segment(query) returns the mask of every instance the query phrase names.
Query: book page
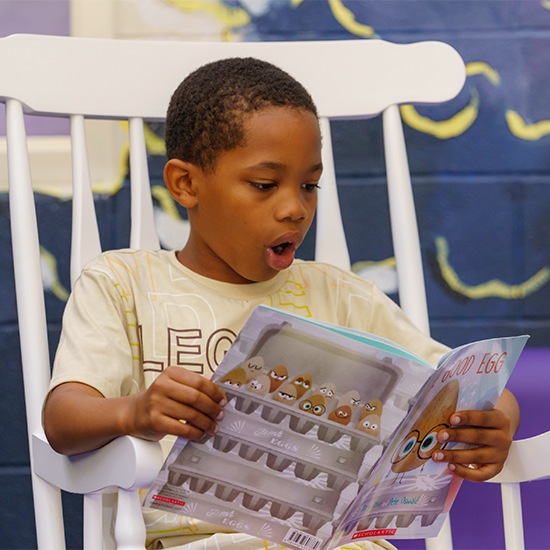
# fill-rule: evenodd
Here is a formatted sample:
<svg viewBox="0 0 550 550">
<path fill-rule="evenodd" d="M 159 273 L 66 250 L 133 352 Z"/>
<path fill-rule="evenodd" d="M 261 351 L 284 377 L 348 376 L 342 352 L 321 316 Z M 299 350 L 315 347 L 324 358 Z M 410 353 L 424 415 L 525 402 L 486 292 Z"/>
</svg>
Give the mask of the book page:
<svg viewBox="0 0 550 550">
<path fill-rule="evenodd" d="M 217 435 L 204 437 L 200 442 L 177 441 L 145 502 L 147 506 L 198 518 L 294 548 L 317 550 L 326 548 L 342 515 L 346 511 L 410 407 L 410 402 L 434 371 L 433 367 L 414 361 L 411 355 L 389 342 L 353 331 L 348 336 L 342 327 L 323 326 L 270 308 L 259 307 L 255 310 L 215 373 L 213 380 L 221 386 L 229 401 Z"/>
<path fill-rule="evenodd" d="M 459 488 L 461 481 L 445 464 L 430 460 L 433 453 L 448 444 L 437 443 L 437 434 L 441 429 L 450 427 L 449 419 L 454 412 L 467 409 L 490 410 L 496 403 L 528 338 L 522 337 L 488 340 L 464 346 L 446 355 L 443 362 L 427 383 L 409 414 L 397 431 L 380 460 L 345 515 L 331 543 L 331 548 L 364 538 L 424 538 L 436 536 L 442 525 Z M 460 444 L 451 443 L 448 448 L 460 448 Z"/>
</svg>

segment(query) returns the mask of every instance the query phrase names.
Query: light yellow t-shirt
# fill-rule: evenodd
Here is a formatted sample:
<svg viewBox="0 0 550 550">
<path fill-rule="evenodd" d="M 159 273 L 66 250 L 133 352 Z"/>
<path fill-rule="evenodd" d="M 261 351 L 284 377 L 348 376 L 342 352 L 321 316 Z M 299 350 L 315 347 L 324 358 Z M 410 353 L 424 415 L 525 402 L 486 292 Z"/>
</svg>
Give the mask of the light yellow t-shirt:
<svg viewBox="0 0 550 550">
<path fill-rule="evenodd" d="M 63 320 L 63 329 L 55 360 L 50 390 L 64 382 L 80 382 L 94 387 L 106 397 L 118 397 L 144 391 L 167 366 L 177 365 L 204 375 L 214 371 L 255 307 L 262 304 L 307 317 L 376 334 L 404 346 L 434 365 L 447 348 L 420 333 L 396 305 L 371 282 L 326 264 L 296 260 L 289 269 L 282 271 L 269 281 L 240 285 L 220 282 L 203 277 L 184 267 L 177 259 L 174 251 L 122 250 L 104 253 L 85 267 L 68 301 Z M 171 535 L 188 535 L 190 540 L 224 530 L 211 524 L 171 514 L 153 512 L 145 514 L 149 541 Z M 239 549 L 250 546 L 265 548 L 264 542 L 239 534 Z M 238 534 L 232 534 L 224 539 L 233 540 Z M 204 549 L 204 541 L 197 540 Z"/>
</svg>

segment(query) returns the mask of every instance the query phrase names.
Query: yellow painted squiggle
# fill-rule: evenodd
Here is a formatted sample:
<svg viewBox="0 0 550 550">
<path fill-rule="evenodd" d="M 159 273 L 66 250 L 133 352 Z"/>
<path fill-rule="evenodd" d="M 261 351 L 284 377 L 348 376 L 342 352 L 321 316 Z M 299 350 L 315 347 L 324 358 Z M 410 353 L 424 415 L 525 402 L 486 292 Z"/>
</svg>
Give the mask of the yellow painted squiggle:
<svg viewBox="0 0 550 550">
<path fill-rule="evenodd" d="M 448 120 L 438 121 L 431 120 L 430 118 L 420 115 L 412 105 L 401 105 L 400 110 L 403 121 L 409 126 L 417 130 L 434 136 L 440 139 L 448 139 L 462 134 L 473 124 L 477 117 L 479 108 L 479 97 L 476 90 L 472 88 L 470 104 L 465 108 Z"/>
<path fill-rule="evenodd" d="M 57 266 L 57 262 L 54 256 L 44 248 L 40 246 L 40 251 L 41 259 L 46 263 L 53 279 L 52 283 L 48 290 L 49 290 L 59 299 L 63 301 L 67 301 L 69 296 L 69 292 L 62 284 L 59 279 L 58 271 Z"/>
<path fill-rule="evenodd" d="M 351 271 L 355 273 L 367 268 L 379 267 L 382 268 L 396 268 L 396 262 L 395 257 L 390 257 L 380 261 L 359 261 L 354 263 L 351 267 Z"/>
<path fill-rule="evenodd" d="M 355 16 L 352 11 L 347 8 L 343 5 L 342 0 L 329 0 L 329 5 L 336 20 L 348 31 L 358 36 L 366 38 L 374 38 L 375 36 L 374 29 L 367 25 L 362 24 L 356 21 Z"/>
<path fill-rule="evenodd" d="M 159 185 L 155 185 L 151 187 L 151 193 L 154 198 L 158 200 L 162 209 L 171 217 L 176 220 L 180 220 L 182 219 L 178 211 L 174 200 L 167 189 L 164 187 Z"/>
<path fill-rule="evenodd" d="M 541 3 L 542 7 L 544 7 L 546 9 L 550 10 L 550 1 L 548 0 L 543 0 Z"/>
<path fill-rule="evenodd" d="M 521 139 L 528 140 L 537 140 L 546 135 L 550 134 L 550 120 L 544 120 L 531 124 L 526 124 L 522 117 L 516 112 L 511 110 L 507 110 L 505 115 L 508 126 L 513 135 Z"/>
<path fill-rule="evenodd" d="M 500 85 L 500 76 L 497 71 L 485 62 L 471 62 L 466 65 L 466 72 L 467 76 L 472 76 L 482 74 L 488 78 L 494 85 Z"/>
<path fill-rule="evenodd" d="M 238 7 L 231 7 L 226 5 L 221 1 L 215 1 L 211 2 L 204 0 L 164 0 L 165 2 L 174 6 L 183 11 L 193 12 L 198 11 L 204 11 L 210 13 L 225 25 L 232 28 L 241 27 L 247 25 L 250 21 L 250 17 L 245 9 Z"/>
<path fill-rule="evenodd" d="M 147 152 L 151 154 L 156 155 L 162 156 L 166 154 L 165 142 L 164 139 L 158 136 L 149 128 L 148 124 L 144 124 L 144 135 Z"/>
<path fill-rule="evenodd" d="M 532 277 L 520 285 L 509 285 L 499 280 L 495 279 L 476 286 L 469 286 L 462 282 L 453 267 L 448 262 L 449 249 L 446 239 L 442 237 L 436 238 L 437 260 L 443 277 L 451 289 L 471 299 L 480 299 L 492 297 L 497 297 L 510 300 L 515 299 L 522 299 L 536 292 L 550 280 L 550 268 L 544 267 Z"/>
</svg>

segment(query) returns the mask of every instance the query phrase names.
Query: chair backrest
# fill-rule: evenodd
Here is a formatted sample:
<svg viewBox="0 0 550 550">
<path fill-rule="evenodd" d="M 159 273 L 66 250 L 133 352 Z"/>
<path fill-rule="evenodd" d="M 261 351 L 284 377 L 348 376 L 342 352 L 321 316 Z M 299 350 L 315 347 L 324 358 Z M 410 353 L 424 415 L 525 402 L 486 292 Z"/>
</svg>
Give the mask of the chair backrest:
<svg viewBox="0 0 550 550">
<path fill-rule="evenodd" d="M 22 35 L 0 39 L 0 100 L 6 102 L 11 215 L 14 262 L 31 457 L 33 453 L 33 437 L 45 440 L 41 424 L 41 407 L 48 388 L 50 370 L 38 238 L 23 117 L 23 113 L 70 117 L 73 165 L 73 214 L 70 280 L 75 281 L 83 266 L 101 251 L 88 168 L 84 128 L 85 117 L 129 120 L 131 183 L 131 248 L 160 248 L 155 232 L 142 121 L 163 121 L 170 95 L 187 73 L 208 62 L 226 57 L 251 56 L 271 61 L 297 78 L 311 93 L 318 107 L 324 136 L 323 155 L 324 172 L 317 213 L 316 258 L 349 270 L 350 262 L 339 208 L 331 144 L 329 118 L 367 118 L 383 112 L 391 217 L 401 305 L 410 318 L 427 334 L 429 329 L 416 218 L 398 105 L 405 103 L 436 103 L 452 99 L 464 85 L 465 71 L 463 61 L 452 47 L 435 41 L 402 46 L 381 41 L 280 42 L 262 43 L 201 43 L 125 41 Z M 55 490 L 35 475 L 36 467 L 31 462 L 39 547 L 52 546 L 51 523 L 60 524 L 59 500 L 39 496 Z"/>
</svg>

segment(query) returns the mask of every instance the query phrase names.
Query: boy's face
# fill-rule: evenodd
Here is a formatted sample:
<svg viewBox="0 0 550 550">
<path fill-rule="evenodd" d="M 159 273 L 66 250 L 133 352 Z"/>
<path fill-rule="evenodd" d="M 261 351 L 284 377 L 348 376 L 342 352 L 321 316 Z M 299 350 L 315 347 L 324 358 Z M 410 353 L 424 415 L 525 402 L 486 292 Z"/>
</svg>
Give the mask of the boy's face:
<svg viewBox="0 0 550 550">
<path fill-rule="evenodd" d="M 221 281 L 233 283 L 248 283 L 268 280 L 292 264 L 295 249 L 300 245 L 312 222 L 317 201 L 317 185 L 322 172 L 320 131 L 316 117 L 309 111 L 274 107 L 249 115 L 244 122 L 247 144 L 222 154 L 213 173 L 207 173 L 193 165 L 189 165 L 189 182 L 194 194 L 192 206 L 188 208 L 191 230 L 189 241 L 178 257 L 182 263 L 199 274 Z"/>
</svg>

